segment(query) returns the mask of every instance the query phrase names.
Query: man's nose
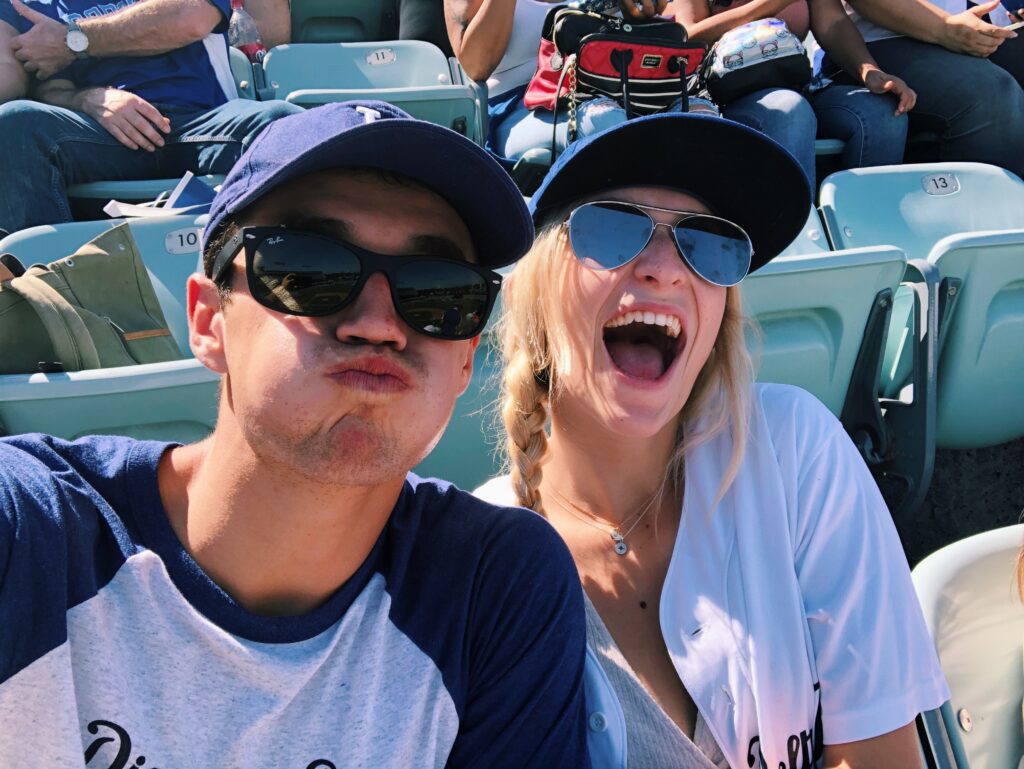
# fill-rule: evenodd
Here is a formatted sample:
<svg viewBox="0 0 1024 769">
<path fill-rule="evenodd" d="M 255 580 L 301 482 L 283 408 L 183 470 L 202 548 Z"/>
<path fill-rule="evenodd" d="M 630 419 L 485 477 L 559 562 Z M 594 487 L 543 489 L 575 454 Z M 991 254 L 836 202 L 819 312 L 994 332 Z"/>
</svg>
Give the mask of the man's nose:
<svg viewBox="0 0 1024 769">
<path fill-rule="evenodd" d="M 369 276 L 355 301 L 341 311 L 335 334 L 340 341 L 350 344 L 363 344 L 388 345 L 397 350 L 404 349 L 408 341 L 408 328 L 396 311 L 387 277 L 379 272 Z"/>
</svg>

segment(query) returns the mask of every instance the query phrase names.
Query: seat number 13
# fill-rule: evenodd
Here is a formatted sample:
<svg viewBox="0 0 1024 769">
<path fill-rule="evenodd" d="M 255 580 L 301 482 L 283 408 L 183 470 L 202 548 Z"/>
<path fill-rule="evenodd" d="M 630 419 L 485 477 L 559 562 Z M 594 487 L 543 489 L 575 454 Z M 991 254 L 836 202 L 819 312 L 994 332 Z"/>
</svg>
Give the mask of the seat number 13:
<svg viewBox="0 0 1024 769">
<path fill-rule="evenodd" d="M 926 174 L 922 179 L 922 185 L 926 194 L 939 196 L 953 194 L 959 191 L 960 187 L 959 181 L 955 175 L 951 173 Z"/>
</svg>

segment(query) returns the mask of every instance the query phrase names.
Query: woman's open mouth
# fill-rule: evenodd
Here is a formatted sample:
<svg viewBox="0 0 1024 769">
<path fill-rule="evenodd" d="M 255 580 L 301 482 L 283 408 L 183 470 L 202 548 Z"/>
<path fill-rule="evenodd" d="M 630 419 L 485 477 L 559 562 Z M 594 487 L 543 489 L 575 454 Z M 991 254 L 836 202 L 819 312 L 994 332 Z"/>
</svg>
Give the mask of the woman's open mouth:
<svg viewBox="0 0 1024 769">
<path fill-rule="evenodd" d="M 636 379 L 655 381 L 662 377 L 669 368 L 685 344 L 682 322 L 678 316 L 648 311 L 629 311 L 614 317 L 605 324 L 603 332 L 604 343 L 614 365 L 625 374 Z"/>
</svg>

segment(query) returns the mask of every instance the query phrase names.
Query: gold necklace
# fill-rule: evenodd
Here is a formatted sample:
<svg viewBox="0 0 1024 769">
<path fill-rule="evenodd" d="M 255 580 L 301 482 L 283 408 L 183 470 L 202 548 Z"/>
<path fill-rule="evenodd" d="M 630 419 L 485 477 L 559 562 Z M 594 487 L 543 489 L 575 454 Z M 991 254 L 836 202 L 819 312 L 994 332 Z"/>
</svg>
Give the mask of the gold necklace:
<svg viewBox="0 0 1024 769">
<path fill-rule="evenodd" d="M 630 549 L 626 539 L 645 516 L 651 507 L 650 502 L 646 503 L 640 510 L 616 526 L 576 505 L 561 494 L 555 488 L 551 487 L 552 494 L 559 506 L 581 521 L 593 527 L 608 533 L 613 543 L 614 552 L 622 558 L 629 553 Z M 620 530 L 628 525 L 625 531 Z"/>
</svg>

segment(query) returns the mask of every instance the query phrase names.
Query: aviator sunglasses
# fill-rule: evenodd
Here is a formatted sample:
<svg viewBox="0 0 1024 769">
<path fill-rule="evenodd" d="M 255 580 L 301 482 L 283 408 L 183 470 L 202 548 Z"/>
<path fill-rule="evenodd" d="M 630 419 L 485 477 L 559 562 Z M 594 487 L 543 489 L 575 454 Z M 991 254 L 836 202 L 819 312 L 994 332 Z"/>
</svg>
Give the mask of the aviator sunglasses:
<svg viewBox="0 0 1024 769">
<path fill-rule="evenodd" d="M 219 252 L 214 263 L 213 280 L 219 280 L 241 247 L 245 254 L 245 269 L 249 290 L 256 301 L 275 312 L 299 316 L 327 316 L 340 311 L 356 298 L 371 275 L 380 271 L 386 276 L 396 312 L 413 330 L 433 338 L 448 340 L 462 340 L 474 337 L 484 328 L 503 280 L 497 272 L 461 260 L 429 255 L 383 255 L 327 236 L 279 227 L 243 227 Z"/>
<path fill-rule="evenodd" d="M 673 240 L 683 261 L 694 273 L 711 284 L 726 287 L 738 284 L 750 269 L 753 247 L 747 232 L 733 222 L 714 216 L 616 201 L 595 201 L 583 204 L 573 210 L 564 224 L 567 228 L 573 252 L 582 264 L 593 270 L 612 270 L 627 264 L 640 255 L 650 242 L 657 227 L 664 226 L 671 230 Z M 681 216 L 674 224 L 656 222 L 647 212 L 672 213 Z"/>
</svg>

